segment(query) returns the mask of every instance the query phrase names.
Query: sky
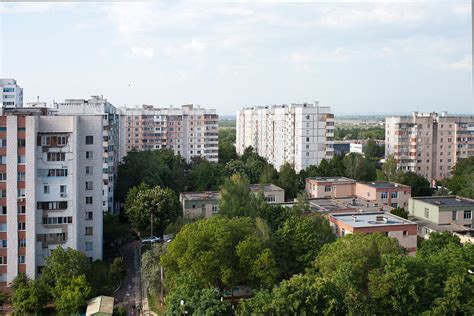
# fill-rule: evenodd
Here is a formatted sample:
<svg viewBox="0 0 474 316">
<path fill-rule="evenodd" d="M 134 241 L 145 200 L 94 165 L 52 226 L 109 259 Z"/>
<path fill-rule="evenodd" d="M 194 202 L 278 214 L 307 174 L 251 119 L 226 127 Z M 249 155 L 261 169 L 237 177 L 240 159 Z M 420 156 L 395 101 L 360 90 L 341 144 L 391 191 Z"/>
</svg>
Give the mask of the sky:
<svg viewBox="0 0 474 316">
<path fill-rule="evenodd" d="M 331 2 L 311 1 L 303 2 L 227 1 L 211 2 L 199 1 L 48 3 L 0 3 L 0 78 L 15 78 L 24 90 L 24 101 L 61 101 L 67 98 L 87 98 L 92 95 L 102 95 L 116 106 L 151 104 L 159 107 L 191 103 L 215 109 L 222 115 L 234 114 L 240 107 L 263 105 L 319 101 L 321 105 L 329 105 L 335 114 L 400 114 L 418 110 L 474 114 L 474 101 L 472 87 L 472 37 L 470 1 L 423 1 Z"/>
</svg>

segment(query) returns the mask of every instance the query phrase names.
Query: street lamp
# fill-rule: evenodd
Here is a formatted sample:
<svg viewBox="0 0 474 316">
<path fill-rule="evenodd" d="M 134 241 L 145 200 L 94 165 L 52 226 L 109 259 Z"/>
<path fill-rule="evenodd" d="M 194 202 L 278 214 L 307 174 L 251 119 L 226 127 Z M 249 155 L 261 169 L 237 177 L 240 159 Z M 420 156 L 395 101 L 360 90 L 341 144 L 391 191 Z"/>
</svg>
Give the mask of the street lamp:
<svg viewBox="0 0 474 316">
<path fill-rule="evenodd" d="M 470 269 L 468 269 L 468 273 L 472 275 L 474 275 L 474 271 L 473 271 Z"/>
</svg>

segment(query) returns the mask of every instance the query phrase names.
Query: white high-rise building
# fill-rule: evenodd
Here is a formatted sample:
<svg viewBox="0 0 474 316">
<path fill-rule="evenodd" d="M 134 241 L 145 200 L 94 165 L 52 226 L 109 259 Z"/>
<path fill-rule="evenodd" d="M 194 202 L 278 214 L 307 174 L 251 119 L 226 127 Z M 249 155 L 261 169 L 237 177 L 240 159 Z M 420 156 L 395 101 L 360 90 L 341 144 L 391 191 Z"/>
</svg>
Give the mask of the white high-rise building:
<svg viewBox="0 0 474 316">
<path fill-rule="evenodd" d="M 318 101 L 311 104 L 298 104 L 263 106 L 244 108 L 238 111 L 236 124 L 237 134 L 236 149 L 239 154 L 243 154 L 246 148 L 250 146 L 261 156 L 265 158 L 278 169 L 287 162 L 293 165 L 296 171 L 304 170 L 311 165 L 318 165 L 324 159 L 332 159 L 334 152 L 333 146 L 334 140 L 334 117 L 328 106 L 319 106 Z"/>
<path fill-rule="evenodd" d="M 103 181 L 103 117 L 99 115 L 69 115 L 59 116 L 53 115 L 45 108 L 5 110 L 0 119 L 0 287 L 5 287 L 22 271 L 34 279 L 45 264 L 45 260 L 56 247 L 71 248 L 84 252 L 91 260 L 102 259 L 103 225 L 102 187 Z"/>
<path fill-rule="evenodd" d="M 3 108 L 18 108 L 23 107 L 23 90 L 17 83 L 15 79 L 0 79 L 0 99 Z"/>
<path fill-rule="evenodd" d="M 386 156 L 393 155 L 400 170 L 414 172 L 425 177 L 430 181 L 436 180 L 451 176 L 452 169 L 458 160 L 474 156 L 474 116 L 452 116 L 444 112 L 439 115 L 435 113 L 425 113 L 413 112 L 412 116 L 394 116 L 386 117 L 385 151 Z"/>
<path fill-rule="evenodd" d="M 101 118 L 102 137 L 101 140 L 103 151 L 100 155 L 102 162 L 102 168 L 96 172 L 101 172 L 103 180 L 102 187 L 103 196 L 102 203 L 104 212 L 114 212 L 119 209 L 115 205 L 114 194 L 119 158 L 119 124 L 120 122 L 118 109 L 109 102 L 102 96 L 92 96 L 89 100 L 81 99 L 67 99 L 63 102 L 55 103 L 54 107 L 56 111 L 55 115 L 77 115 L 83 117 L 96 116 Z"/>
<path fill-rule="evenodd" d="M 135 150 L 141 151 L 145 150 L 168 149 L 173 150 L 175 154 L 180 154 L 188 163 L 195 157 L 201 157 L 212 162 L 218 162 L 218 116 L 215 109 L 206 109 L 190 104 L 177 108 L 156 108 L 150 105 L 144 105 L 139 108 L 121 108 L 121 114 L 120 159 L 124 157 L 128 151 Z"/>
</svg>

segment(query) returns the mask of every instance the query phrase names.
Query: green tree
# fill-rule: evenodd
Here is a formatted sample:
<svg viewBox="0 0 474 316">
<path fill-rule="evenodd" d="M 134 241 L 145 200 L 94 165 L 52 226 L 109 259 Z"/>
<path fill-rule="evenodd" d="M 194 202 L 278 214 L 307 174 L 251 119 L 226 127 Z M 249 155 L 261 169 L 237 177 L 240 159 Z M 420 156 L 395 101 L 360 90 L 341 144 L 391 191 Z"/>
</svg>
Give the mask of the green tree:
<svg viewBox="0 0 474 316">
<path fill-rule="evenodd" d="M 279 186 L 285 190 L 285 199 L 288 200 L 295 198 L 299 190 L 299 178 L 294 169 L 292 165 L 288 163 L 286 163 L 281 166 L 279 174 L 278 182 L 278 186 Z"/>
<path fill-rule="evenodd" d="M 113 286 L 117 286 L 122 279 L 126 276 L 127 272 L 124 262 L 122 257 L 116 257 L 112 262 L 109 268 L 109 277 L 113 285 Z"/>
<path fill-rule="evenodd" d="M 250 188 L 250 184 L 247 178 L 239 173 L 236 173 L 231 176 L 224 184 L 221 188 L 220 192 L 219 209 L 219 213 L 224 216 L 232 217 L 237 216 L 249 216 L 254 217 L 256 213 L 255 205 L 254 203 L 255 197 Z"/>
<path fill-rule="evenodd" d="M 276 169 L 271 165 L 270 164 L 266 164 L 263 168 L 263 169 L 260 176 L 259 182 L 260 184 L 277 183 L 278 175 L 278 173 Z"/>
<path fill-rule="evenodd" d="M 196 191 L 217 190 L 223 182 L 224 178 L 224 171 L 222 165 L 216 163 L 210 162 L 204 159 L 200 159 L 199 161 L 193 164 L 189 174 L 189 178 L 191 183 L 191 188 Z"/>
<path fill-rule="evenodd" d="M 169 245 L 166 253 L 162 255 L 161 262 L 166 270 L 166 281 L 172 289 L 176 286 L 177 278 L 181 275 L 188 275 L 194 278 L 205 287 L 215 287 L 222 291 L 226 287 L 238 284 L 266 284 L 270 278 L 267 273 L 273 276 L 273 264 L 265 241 L 256 227 L 255 222 L 248 218 L 212 217 L 206 220 L 202 220 L 186 225 Z M 256 274 L 257 267 L 268 267 L 269 272 L 262 271 Z"/>
<path fill-rule="evenodd" d="M 81 312 L 86 304 L 86 300 L 90 298 L 92 293 L 92 289 L 86 279 L 86 275 L 82 275 L 71 278 L 67 284 L 62 285 L 58 286 L 53 290 L 54 302 L 56 309 L 60 315 L 69 315 L 79 313 Z"/>
<path fill-rule="evenodd" d="M 376 173 L 377 173 L 377 180 L 380 181 L 387 181 L 396 182 L 400 180 L 401 174 L 397 169 L 397 163 L 393 155 L 389 155 L 385 160 L 385 161 L 381 167 L 381 169 L 378 169 Z"/>
<path fill-rule="evenodd" d="M 142 278 L 144 282 L 144 285 L 150 293 L 158 293 L 161 287 L 161 272 L 160 259 L 163 252 L 162 244 L 154 244 L 149 251 L 145 252 L 142 256 L 141 261 L 141 266 Z"/>
<path fill-rule="evenodd" d="M 383 154 L 383 150 L 381 146 L 377 144 L 375 140 L 374 139 L 370 138 L 364 148 L 363 151 L 366 157 L 371 158 L 377 158 L 379 157 Z"/>
<path fill-rule="evenodd" d="M 104 244 L 108 245 L 113 244 L 116 246 L 120 246 L 120 245 L 128 240 L 130 240 L 132 236 L 132 232 L 129 223 L 122 219 L 118 216 L 110 213 L 104 212 L 103 219 L 103 234 Z"/>
<path fill-rule="evenodd" d="M 446 231 L 444 232 L 434 232 L 429 235 L 429 239 L 423 240 L 421 246 L 418 250 L 418 256 L 428 256 L 436 253 L 450 244 L 452 244 L 457 247 L 461 247 L 461 242 L 459 237 L 455 235 L 451 232 Z"/>
<path fill-rule="evenodd" d="M 230 304 L 225 301 L 221 301 L 221 294 L 213 288 L 206 288 L 193 277 L 188 275 L 183 275 L 178 278 L 177 286 L 171 290 L 165 299 L 166 311 L 166 315 L 182 315 L 186 314 L 193 315 L 222 315 L 227 313 L 230 309 Z"/>
<path fill-rule="evenodd" d="M 424 196 L 431 196 L 432 194 L 432 190 L 430 184 L 427 179 L 413 172 L 407 172 L 402 174 L 400 181 L 400 183 L 407 185 L 411 187 L 411 194 L 413 197 Z"/>
<path fill-rule="evenodd" d="M 303 272 L 314 260 L 317 256 L 320 249 L 324 244 L 330 243 L 335 240 L 335 236 L 326 219 L 318 215 L 306 217 L 289 217 L 279 229 L 275 232 L 279 253 L 280 261 L 284 275 L 289 277 L 294 274 Z"/>
<path fill-rule="evenodd" d="M 152 226 L 157 235 L 162 236 L 165 228 L 176 220 L 179 214 L 179 204 L 177 196 L 171 189 L 166 188 L 162 188 L 158 186 L 151 188 L 141 185 L 130 190 L 125 203 L 125 211 L 133 226 L 143 232 L 146 231 Z"/>
<path fill-rule="evenodd" d="M 253 315 L 270 315 L 274 310 L 272 302 L 273 297 L 271 291 L 265 289 L 255 290 L 253 297 L 245 299 L 241 299 L 239 303 L 236 311 L 236 315 L 242 316 Z"/>
<path fill-rule="evenodd" d="M 234 147 L 233 143 L 223 142 L 219 141 L 218 152 L 218 159 L 219 163 L 224 164 L 228 163 L 230 161 L 237 159 L 238 157 L 235 146 Z"/>
<path fill-rule="evenodd" d="M 401 207 L 398 207 L 391 210 L 390 213 L 403 218 L 408 219 L 408 211 Z"/>
<path fill-rule="evenodd" d="M 75 250 L 71 248 L 67 248 L 66 250 L 59 246 L 51 252 L 50 256 L 45 259 L 45 266 L 41 275 L 42 279 L 52 286 L 55 286 L 62 283 L 69 283 L 70 280 L 81 275 L 86 275 L 90 269 L 90 264 L 88 259 L 84 253 Z"/>
<path fill-rule="evenodd" d="M 352 154 L 346 155 L 343 159 L 343 163 L 345 168 L 346 176 L 353 179 L 360 181 L 371 181 L 375 179 L 376 173 L 376 167 L 374 163 L 368 159 L 364 158 L 361 154 L 350 153 Z"/>
<path fill-rule="evenodd" d="M 16 314 L 20 315 L 31 314 L 38 314 L 46 305 L 49 300 L 49 291 L 47 287 L 43 282 L 30 280 L 24 273 L 20 273 L 12 282 L 12 289 L 11 302 L 14 308 Z"/>
</svg>

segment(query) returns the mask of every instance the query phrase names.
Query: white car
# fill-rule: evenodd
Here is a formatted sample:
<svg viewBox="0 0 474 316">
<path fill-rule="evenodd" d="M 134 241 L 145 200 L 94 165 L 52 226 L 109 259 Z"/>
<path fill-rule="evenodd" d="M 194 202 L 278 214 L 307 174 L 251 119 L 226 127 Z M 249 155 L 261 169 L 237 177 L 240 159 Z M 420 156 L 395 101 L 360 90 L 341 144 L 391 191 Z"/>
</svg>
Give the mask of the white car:
<svg viewBox="0 0 474 316">
<path fill-rule="evenodd" d="M 152 243 L 161 242 L 162 239 L 159 237 L 153 236 L 142 240 L 142 243 Z"/>
</svg>

